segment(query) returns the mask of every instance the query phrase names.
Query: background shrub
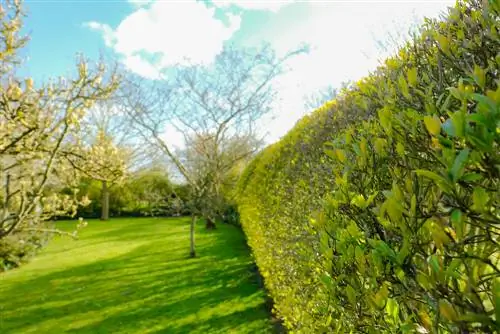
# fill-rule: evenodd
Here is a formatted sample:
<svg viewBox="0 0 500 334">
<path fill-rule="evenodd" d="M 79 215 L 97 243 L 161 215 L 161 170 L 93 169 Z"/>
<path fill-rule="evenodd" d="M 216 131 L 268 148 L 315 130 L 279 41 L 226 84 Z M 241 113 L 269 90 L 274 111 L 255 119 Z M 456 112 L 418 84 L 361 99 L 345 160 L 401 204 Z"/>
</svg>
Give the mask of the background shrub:
<svg viewBox="0 0 500 334">
<path fill-rule="evenodd" d="M 46 245 L 50 238 L 50 234 L 39 231 L 33 231 L 29 232 L 23 232 L 10 235 L 4 238 L 0 239 L 0 272 L 15 268 L 27 261 L 36 254 L 39 249 Z"/>
<path fill-rule="evenodd" d="M 166 216 L 187 215 L 190 213 L 188 203 L 191 199 L 190 193 L 186 185 L 182 184 L 180 185 L 172 183 L 168 176 L 163 169 L 155 168 L 151 168 L 132 173 L 129 176 L 126 180 L 120 183 L 112 185 L 109 189 L 109 211 L 111 217 L 132 217 L 155 216 Z M 90 218 L 101 218 L 102 202 L 102 186 L 100 181 L 87 178 L 81 181 L 79 185 L 79 193 L 87 196 L 91 202 L 88 206 L 79 206 L 76 217 Z M 61 216 L 57 219 L 70 219 L 73 217 L 67 216 Z"/>
</svg>

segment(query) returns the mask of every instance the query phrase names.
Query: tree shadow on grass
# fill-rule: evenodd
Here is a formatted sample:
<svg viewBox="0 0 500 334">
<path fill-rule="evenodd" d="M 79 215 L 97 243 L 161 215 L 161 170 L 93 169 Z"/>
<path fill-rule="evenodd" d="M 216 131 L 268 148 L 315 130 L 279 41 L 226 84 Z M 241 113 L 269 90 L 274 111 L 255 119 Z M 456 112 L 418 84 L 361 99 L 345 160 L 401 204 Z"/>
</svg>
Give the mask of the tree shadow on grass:
<svg viewBox="0 0 500 334">
<path fill-rule="evenodd" d="M 171 245 L 153 232 L 148 243 L 137 247 L 124 254 L 46 274 L 27 278 L 9 285 L 7 289 L 0 290 L 0 332 L 6 333 L 215 333 L 232 331 L 240 333 L 269 332 L 269 315 L 264 306 L 264 297 L 250 269 L 251 262 L 241 234 L 231 226 L 214 232 L 199 231 L 199 259 L 186 259 L 188 248 L 179 243 L 173 244 L 179 231 L 166 232 L 164 237 L 172 241 Z M 88 243 L 102 242 L 103 248 L 109 240 L 127 241 L 128 235 L 120 239 L 121 233 L 113 231 L 104 231 L 89 236 Z M 134 227 L 127 232 L 133 233 Z"/>
<path fill-rule="evenodd" d="M 234 333 L 242 330 L 249 333 L 261 333 L 263 332 L 258 330 L 262 328 L 260 324 L 261 318 L 261 305 L 252 307 L 226 314 L 220 315 L 216 315 L 204 321 L 200 321 L 198 325 L 194 326 L 191 324 L 181 325 L 183 326 L 168 325 L 164 328 L 159 329 L 153 332 L 155 333 L 192 333 L 195 331 L 198 333 L 206 333 L 213 332 L 214 328 L 218 333 Z"/>
</svg>

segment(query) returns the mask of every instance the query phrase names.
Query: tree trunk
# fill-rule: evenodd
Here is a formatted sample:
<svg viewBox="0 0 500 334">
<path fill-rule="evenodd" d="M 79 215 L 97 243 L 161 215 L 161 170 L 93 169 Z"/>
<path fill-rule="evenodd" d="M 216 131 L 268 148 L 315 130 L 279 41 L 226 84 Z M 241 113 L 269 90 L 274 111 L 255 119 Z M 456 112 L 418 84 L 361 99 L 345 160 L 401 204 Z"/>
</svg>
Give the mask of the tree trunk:
<svg viewBox="0 0 500 334">
<path fill-rule="evenodd" d="M 206 220 L 206 229 L 208 230 L 212 230 L 216 228 L 216 225 L 213 219 L 209 217 L 207 217 Z"/>
<path fill-rule="evenodd" d="M 106 181 L 102 181 L 102 186 L 101 193 L 102 197 L 101 202 L 102 209 L 101 210 L 101 220 L 105 221 L 109 219 L 109 193 L 108 186 Z"/>
<path fill-rule="evenodd" d="M 196 257 L 195 242 L 195 225 L 197 218 L 194 214 L 192 217 L 192 219 L 190 229 L 190 256 L 191 258 L 195 258 Z"/>
</svg>

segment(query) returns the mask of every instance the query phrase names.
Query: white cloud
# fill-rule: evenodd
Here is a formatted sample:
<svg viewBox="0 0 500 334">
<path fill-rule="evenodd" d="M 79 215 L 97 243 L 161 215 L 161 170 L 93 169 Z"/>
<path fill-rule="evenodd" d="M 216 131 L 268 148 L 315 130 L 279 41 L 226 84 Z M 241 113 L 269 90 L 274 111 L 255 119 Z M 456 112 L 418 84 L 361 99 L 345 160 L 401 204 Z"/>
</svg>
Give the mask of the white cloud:
<svg viewBox="0 0 500 334">
<path fill-rule="evenodd" d="M 277 0 L 212 0 L 212 3 L 216 6 L 220 8 L 227 8 L 233 5 L 245 10 L 261 10 L 265 11 L 278 12 L 281 8 L 294 2 L 295 1 Z"/>
<path fill-rule="evenodd" d="M 421 23 L 423 17 L 434 17 L 453 2 L 382 2 L 336 2 L 318 1 L 307 4 L 307 17 L 277 29 L 271 25 L 262 28 L 260 38 L 253 38 L 254 41 L 267 40 L 275 47 L 278 53 L 283 54 L 303 42 L 309 43 L 312 49 L 309 54 L 296 57 L 290 61 L 291 72 L 278 79 L 279 95 L 274 108 L 276 118 L 270 122 L 267 118 L 263 123 L 268 130 L 271 126 L 269 141 L 275 141 L 289 130 L 299 118 L 310 111 L 304 108 L 304 97 L 329 84 L 339 88 L 343 81 L 360 79 L 365 76 L 379 64 L 379 59 L 385 58 L 396 49 L 394 45 L 389 45 L 388 50 L 381 50 L 376 41 L 387 41 L 391 36 L 401 40 L 412 25 Z M 277 21 L 281 13 L 277 13 Z"/>
<path fill-rule="evenodd" d="M 101 33 L 103 37 L 105 43 L 107 47 L 112 47 L 115 41 L 115 38 L 113 29 L 108 25 L 93 21 L 88 22 L 84 23 L 84 26 Z"/>
<path fill-rule="evenodd" d="M 107 45 L 111 46 L 117 53 L 125 58 L 129 68 L 139 74 L 145 72 L 152 73 L 152 67 L 159 69 L 188 61 L 196 63 L 210 63 L 222 49 L 224 41 L 228 40 L 239 29 L 241 20 L 239 16 L 228 14 L 228 26 L 214 17 L 215 8 L 207 8 L 204 3 L 192 0 L 184 1 L 156 1 L 146 8 L 139 8 L 122 20 L 115 30 L 108 25 L 96 22 L 90 22 L 85 25 L 101 33 Z M 144 56 L 149 54 L 160 56 L 154 64 Z M 147 66 L 148 61 L 151 66 Z"/>
<path fill-rule="evenodd" d="M 209 8 L 201 1 L 189 0 L 182 1 L 158 0 L 135 10 L 114 29 L 105 24 L 94 22 L 87 23 L 88 27 L 101 33 L 106 43 L 124 58 L 124 64 L 133 71 L 148 78 L 157 78 L 160 69 L 189 60 L 198 63 L 210 63 L 222 49 L 224 42 L 231 39 L 233 34 L 240 29 L 241 17 L 229 14 L 229 6 L 235 6 L 245 10 L 259 10 L 273 12 L 272 16 L 254 29 L 252 35 L 239 34 L 248 45 L 266 41 L 270 42 L 280 55 L 304 42 L 310 43 L 312 50 L 309 54 L 296 57 L 289 63 L 293 71 L 281 77 L 277 85 L 279 93 L 274 109 L 274 121 L 271 114 L 262 121 L 262 128 L 270 132 L 269 141 L 274 141 L 287 132 L 297 120 L 308 112 L 303 105 L 304 97 L 327 85 L 338 87 L 343 81 L 360 79 L 377 66 L 378 60 L 388 55 L 394 48 L 384 51 L 377 46 L 377 41 L 387 41 L 389 37 L 405 35 L 410 26 L 421 22 L 423 16 L 434 17 L 448 6 L 453 4 L 453 0 L 435 1 L 391 0 L 339 1 L 295 1 L 211 0 L 216 7 L 226 12 L 228 23 L 224 23 L 214 17 L 215 7 Z M 147 55 L 156 56 L 153 62 Z M 146 3 L 136 0 L 140 4 Z"/>
<path fill-rule="evenodd" d="M 180 150 L 185 148 L 185 143 L 183 134 L 172 124 L 167 124 L 164 129 L 163 133 L 160 136 L 160 138 L 170 145 L 173 149 L 174 151 L 176 150 Z"/>
<path fill-rule="evenodd" d="M 143 59 L 138 55 L 129 55 L 124 58 L 123 63 L 127 69 L 145 78 L 152 79 L 158 79 L 160 76 L 160 70 L 149 62 Z"/>
</svg>

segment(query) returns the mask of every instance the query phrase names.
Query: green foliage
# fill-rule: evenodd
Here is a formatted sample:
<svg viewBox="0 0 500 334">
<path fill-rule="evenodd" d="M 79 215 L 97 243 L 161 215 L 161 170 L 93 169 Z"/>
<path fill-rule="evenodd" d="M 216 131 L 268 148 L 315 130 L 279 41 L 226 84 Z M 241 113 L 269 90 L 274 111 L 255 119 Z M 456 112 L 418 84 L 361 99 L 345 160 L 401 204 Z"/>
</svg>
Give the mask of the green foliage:
<svg viewBox="0 0 500 334">
<path fill-rule="evenodd" d="M 370 76 L 357 83 L 355 87 L 302 120 L 283 140 L 267 148 L 247 169 L 240 183 L 239 205 L 244 228 L 279 314 L 293 332 L 439 333 L 494 332 L 499 329 L 500 235 L 500 157 L 499 153 L 500 93 L 498 78 L 500 61 L 499 8 L 497 2 L 462 1 L 450 10 L 445 21 L 426 20 L 419 35 Z"/>
<path fill-rule="evenodd" d="M 131 177 L 122 188 L 127 190 L 131 195 L 129 203 L 126 203 L 125 210 L 129 212 L 138 212 L 142 215 L 157 216 L 170 214 L 171 201 L 174 191 L 168 176 L 165 172 L 159 169 L 151 169 L 142 171 Z M 119 198 L 121 196 L 117 194 Z"/>
<path fill-rule="evenodd" d="M 50 239 L 50 234 L 46 232 L 45 233 L 41 232 L 26 231 L 26 232 L 17 233 L 0 239 L 0 272 L 15 268 L 26 262 L 40 250 Z"/>
<path fill-rule="evenodd" d="M 103 182 L 87 178 L 83 178 L 80 182 L 78 189 L 80 194 L 87 196 L 90 202 L 88 205 L 78 207 L 77 216 L 85 218 L 97 218 L 101 216 L 102 204 L 102 183 Z M 109 207 L 111 216 L 121 216 L 129 205 L 134 202 L 134 197 L 131 191 L 131 189 L 127 186 L 129 182 L 125 181 L 119 184 L 116 184 L 109 188 Z M 62 216 L 58 219 L 66 219 L 70 217 Z"/>
<path fill-rule="evenodd" d="M 134 218 L 130 219 L 112 219 L 106 222 L 91 220 L 76 241 L 57 237 L 30 263 L 18 269 L 0 274 L 0 332 L 4 334 L 101 333 L 197 333 L 201 334 L 220 333 L 273 333 L 271 319 L 265 304 L 266 296 L 257 283 L 251 257 L 242 232 L 233 226 L 222 225 L 215 231 L 207 232 L 201 223 L 196 227 L 198 250 L 203 256 L 195 259 L 187 258 L 185 252 L 186 235 L 189 229 L 189 219 Z M 74 222 L 58 222 L 59 228 L 71 230 Z"/>
<path fill-rule="evenodd" d="M 172 184 L 168 176 L 162 169 L 154 168 L 139 171 L 135 173 L 131 173 L 124 181 L 109 188 L 110 200 L 109 207 L 111 216 L 115 217 L 148 216 L 165 216 L 182 215 L 188 213 L 187 203 L 189 200 L 189 193 L 185 186 Z M 79 207 L 77 215 L 86 218 L 100 218 L 102 205 L 101 199 L 102 193 L 100 181 L 86 178 L 81 181 L 79 187 L 79 193 L 87 196 L 90 201 L 90 205 Z"/>
<path fill-rule="evenodd" d="M 237 207 L 237 205 L 233 204 L 231 204 L 227 206 L 222 215 L 223 222 L 226 223 L 237 226 L 240 226 L 240 218 L 239 213 Z"/>
</svg>

